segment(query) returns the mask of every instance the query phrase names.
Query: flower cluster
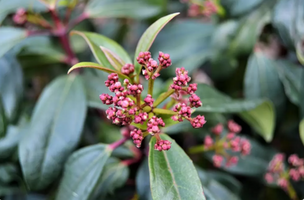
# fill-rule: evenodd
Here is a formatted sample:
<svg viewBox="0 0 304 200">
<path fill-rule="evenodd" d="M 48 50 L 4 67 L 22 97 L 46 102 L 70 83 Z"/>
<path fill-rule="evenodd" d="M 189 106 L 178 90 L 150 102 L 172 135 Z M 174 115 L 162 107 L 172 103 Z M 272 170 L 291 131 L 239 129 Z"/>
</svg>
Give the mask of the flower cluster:
<svg viewBox="0 0 304 200">
<path fill-rule="evenodd" d="M 236 155 L 230 155 L 230 152 L 237 153 L 241 154 L 243 156 L 250 155 L 251 145 L 248 140 L 237 135 L 241 130 L 241 126 L 231 120 L 229 120 L 227 124 L 228 130 L 228 134 L 224 135 L 223 132 L 224 128 L 222 124 L 219 124 L 212 128 L 212 132 L 214 137 L 207 135 L 204 140 L 204 150 L 208 151 L 213 150 L 215 154 L 212 159 L 215 167 L 219 167 L 223 164 L 226 158 L 226 166 L 228 167 L 237 164 L 239 157 Z"/>
<path fill-rule="evenodd" d="M 203 16 L 210 18 L 212 14 L 218 13 L 218 9 L 217 4 L 213 1 L 215 0 L 204 0 L 203 2 L 199 2 L 195 1 L 196 2 L 189 0 L 180 0 L 184 3 L 189 3 L 190 6 L 188 10 L 188 14 L 190 17 L 194 17 Z"/>
<path fill-rule="evenodd" d="M 299 158 L 298 156 L 294 154 L 289 156 L 288 160 L 289 166 L 289 167 L 285 165 L 285 155 L 281 153 L 275 155 L 269 164 L 267 172 L 264 177 L 267 182 L 270 183 L 274 183 L 281 187 L 283 190 L 288 191 L 290 188 L 290 179 L 296 182 L 302 179 L 304 179 L 304 159 Z"/>
<path fill-rule="evenodd" d="M 183 68 L 176 68 L 176 77 L 173 78 L 173 83 L 170 87 L 168 93 L 167 98 L 171 96 L 176 103 L 172 105 L 172 109 L 164 109 L 156 108 L 160 103 L 166 99 L 162 99 L 154 105 L 155 101 L 150 90 L 154 86 L 150 82 L 159 76 L 159 72 L 163 69 L 169 67 L 172 63 L 169 55 L 159 51 L 158 62 L 152 59 L 150 52 L 140 52 L 137 58 L 137 62 L 141 65 L 143 74 L 148 81 L 149 79 L 149 94 L 142 99 L 141 96 L 144 89 L 143 85 L 141 83 L 134 80 L 135 76 L 131 76 L 134 71 L 134 64 L 126 64 L 121 69 L 121 73 L 129 77 L 122 82 L 119 81 L 118 73 L 111 73 L 105 82 L 105 86 L 112 92 L 114 93 L 114 97 L 108 94 L 100 94 L 100 100 L 107 105 L 114 105 L 106 110 L 107 118 L 111 120 L 114 124 L 126 126 L 133 125 L 138 127 L 132 130 L 127 129 L 123 131 L 124 135 L 129 131 L 129 135 L 133 140 L 134 144 L 139 148 L 141 145 L 143 139 L 149 134 L 156 137 L 157 141 L 155 145 L 155 150 L 161 151 L 164 150 L 169 150 L 171 147 L 171 142 L 161 139 L 159 135 L 161 132 L 161 127 L 165 127 L 165 121 L 157 114 L 168 113 L 171 115 L 173 120 L 178 121 L 188 120 L 194 128 L 201 128 L 206 122 L 204 116 L 191 117 L 193 107 L 200 107 L 202 103 L 199 97 L 195 93 L 197 89 L 197 83 L 189 84 L 191 79 L 188 75 L 188 72 Z M 191 96 L 182 103 L 173 98 L 187 94 Z"/>
</svg>

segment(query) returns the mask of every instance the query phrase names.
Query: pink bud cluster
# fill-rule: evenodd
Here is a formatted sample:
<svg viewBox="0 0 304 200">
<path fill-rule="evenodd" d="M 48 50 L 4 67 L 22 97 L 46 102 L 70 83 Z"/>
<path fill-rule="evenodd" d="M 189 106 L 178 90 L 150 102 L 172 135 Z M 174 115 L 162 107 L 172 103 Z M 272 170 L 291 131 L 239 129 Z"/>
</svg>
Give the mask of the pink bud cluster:
<svg viewBox="0 0 304 200">
<path fill-rule="evenodd" d="M 170 56 L 171 55 L 160 52 L 159 53 L 158 59 L 159 63 L 151 58 L 151 53 L 149 52 L 140 52 L 137 58 L 137 62 L 141 65 L 142 65 L 144 69 L 142 71 L 143 74 L 146 79 L 146 80 L 158 78 L 157 77 L 161 75 L 159 73 L 161 69 L 164 69 L 172 65 L 171 61 Z"/>
<path fill-rule="evenodd" d="M 289 165 L 288 167 L 285 163 L 285 155 L 281 153 L 277 153 L 273 158 L 269 164 L 267 171 L 267 172 L 264 177 L 267 182 L 276 184 L 282 188 L 283 190 L 287 191 L 290 184 L 290 179 L 296 182 L 304 179 L 304 159 L 300 158 L 296 155 L 294 154 L 289 156 L 288 161 Z"/>
<path fill-rule="evenodd" d="M 154 100 L 151 94 L 149 94 L 141 100 L 141 95 L 144 89 L 143 85 L 139 82 L 135 82 L 134 76 L 130 76 L 134 71 L 134 65 L 130 64 L 127 64 L 122 67 L 121 73 L 130 77 L 124 80 L 122 84 L 119 80 L 119 77 L 117 73 L 111 73 L 105 82 L 105 86 L 115 94 L 112 96 L 108 94 L 100 94 L 100 100 L 107 105 L 114 105 L 106 110 L 107 118 L 111 120 L 113 124 L 121 125 L 129 127 L 131 123 L 142 128 L 136 128 L 132 130 L 128 129 L 123 130 L 124 138 L 128 134 L 132 138 L 135 145 L 139 148 L 145 136 L 149 135 L 149 134 L 156 137 L 157 141 L 155 145 L 155 150 L 161 151 L 170 149 L 171 143 L 160 138 L 161 128 L 166 126 L 162 118 L 157 116 L 157 109 L 154 108 Z M 188 72 L 183 68 L 176 68 L 176 76 L 173 80 L 170 93 L 172 98 L 177 101 L 177 104 L 173 106 L 173 114 L 172 119 L 178 121 L 189 120 L 194 128 L 201 128 L 206 122 L 204 116 L 198 116 L 194 118 L 191 118 L 192 110 L 193 107 L 200 107 L 202 103 L 199 97 L 195 93 L 197 89 L 197 84 L 192 84 L 188 85 L 191 79 L 188 75 Z M 171 62 L 170 55 L 159 51 L 158 59 L 159 63 L 151 58 L 151 52 L 140 52 L 137 58 L 138 63 L 144 67 L 143 72 L 147 79 L 151 79 L 152 82 L 157 77 L 160 70 L 168 67 L 172 64 Z M 181 103 L 173 97 L 181 96 L 185 94 L 190 96 L 185 102 Z M 172 110 L 167 110 L 168 113 L 172 113 Z"/>
<path fill-rule="evenodd" d="M 212 159 L 215 167 L 221 167 L 226 159 L 226 165 L 227 167 L 238 164 L 239 157 L 235 155 L 229 155 L 230 152 L 233 152 L 233 154 L 238 153 L 243 156 L 246 156 L 250 154 L 251 146 L 250 142 L 248 140 L 236 135 L 241 131 L 241 127 L 233 121 L 229 119 L 227 125 L 229 132 L 227 135 L 223 135 L 224 126 L 220 123 L 211 129 L 211 133 L 212 131 L 214 137 L 218 139 L 213 139 L 211 135 L 207 135 L 204 140 L 204 149 L 209 151 L 210 150 L 214 150 L 216 153 Z"/>
<path fill-rule="evenodd" d="M 13 18 L 14 23 L 21 25 L 22 25 L 27 21 L 27 17 L 26 14 L 27 14 L 25 9 L 23 8 L 19 8 L 14 15 Z"/>
<path fill-rule="evenodd" d="M 212 15 L 218 12 L 218 9 L 216 5 L 213 1 L 214 0 L 206 0 L 202 3 L 196 2 L 189 2 L 190 4 L 190 6 L 188 10 L 188 15 L 191 17 L 206 16 L 204 17 L 210 18 L 211 16 Z"/>
</svg>

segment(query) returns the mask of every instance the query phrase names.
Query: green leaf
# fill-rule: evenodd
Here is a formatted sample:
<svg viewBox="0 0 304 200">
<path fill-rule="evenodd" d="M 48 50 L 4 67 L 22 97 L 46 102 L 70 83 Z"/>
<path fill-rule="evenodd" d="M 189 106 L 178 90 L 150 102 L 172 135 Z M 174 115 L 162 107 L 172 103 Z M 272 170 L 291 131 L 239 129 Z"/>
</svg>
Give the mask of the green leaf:
<svg viewBox="0 0 304 200">
<path fill-rule="evenodd" d="M 1 58 L 0 59 L 0 92 L 2 99 L 2 101 L 5 111 L 8 120 L 12 120 L 12 119 L 16 114 L 16 110 L 23 91 L 23 76 L 21 68 L 15 57 L 12 56 L 8 54 Z"/>
<path fill-rule="evenodd" d="M 9 126 L 8 127 L 6 135 L 6 136 L 0 139 L 0 159 L 6 159 L 13 155 L 13 154 L 16 150 L 18 145 L 18 143 L 22 134 L 23 132 L 24 134 L 24 129 L 21 128 L 23 127 Z"/>
<path fill-rule="evenodd" d="M 237 16 L 241 15 L 246 14 L 252 10 L 264 1 L 262 0 L 225 0 L 227 1 L 222 1 L 221 3 L 228 13 L 233 16 Z"/>
<path fill-rule="evenodd" d="M 39 12 L 43 11 L 47 11 L 47 7 L 44 5 L 38 0 L 11 0 L 9 1 L 4 0 L 0 1 L 0 25 L 2 22 L 8 14 L 16 12 L 18 8 L 23 8 L 36 13 Z"/>
<path fill-rule="evenodd" d="M 282 106 L 285 102 L 284 88 L 280 80 L 279 75 L 277 71 L 277 63 L 273 60 L 267 57 L 261 52 L 256 52 L 250 56 L 246 69 L 244 80 L 244 94 L 247 99 L 267 98 L 273 102 L 276 108 L 276 111 L 280 114 Z"/>
<path fill-rule="evenodd" d="M 158 55 L 159 51 L 170 54 L 170 57 L 172 61 L 172 66 L 164 70 L 162 70 L 162 74 L 165 73 L 171 76 L 175 76 L 175 67 L 183 67 L 191 73 L 201 66 L 209 58 L 213 55 L 213 50 L 211 46 L 211 39 L 212 35 L 216 33 L 215 25 L 211 23 L 205 23 L 200 20 L 189 20 L 185 20 L 179 21 L 175 23 L 169 23 L 164 30 L 161 31 L 157 37 L 151 48 L 153 55 Z M 222 42 L 217 37 L 217 46 Z M 137 56 L 139 54 L 134 54 Z"/>
<path fill-rule="evenodd" d="M 299 125 L 299 131 L 301 140 L 304 145 L 304 119 L 302 119 Z"/>
<path fill-rule="evenodd" d="M 129 79 L 129 80 L 131 79 L 127 76 L 118 71 L 113 70 L 105 67 L 96 63 L 88 62 L 82 62 L 78 63 L 73 66 L 69 69 L 68 74 L 72 72 L 73 70 L 83 68 L 92 68 L 96 69 L 101 70 L 108 73 L 117 73 L 120 78 L 125 79 Z"/>
<path fill-rule="evenodd" d="M 0 183 L 6 184 L 12 182 L 12 181 L 17 179 L 18 177 L 17 175 L 18 171 L 16 165 L 15 165 L 11 163 L 5 163 L 0 165 Z"/>
<path fill-rule="evenodd" d="M 273 137 L 274 130 L 275 126 L 275 112 L 272 103 L 266 100 L 260 99 L 237 100 L 233 99 L 228 96 L 205 84 L 198 84 L 198 88 L 196 93 L 201 99 L 203 106 L 195 110 L 195 112 L 200 113 L 216 112 L 217 113 L 237 113 L 263 137 L 266 141 L 270 141 Z"/>
<path fill-rule="evenodd" d="M 148 163 L 148 159 L 145 159 L 140 166 L 136 176 L 136 187 L 137 193 L 139 197 L 139 200 L 152 200 L 152 196 L 150 186 L 149 167 Z"/>
<path fill-rule="evenodd" d="M 65 165 L 63 177 L 59 186 L 59 190 L 56 199 L 59 200 L 67 199 L 72 200 L 88 200 L 91 196 L 102 173 L 105 164 L 111 154 L 112 150 L 106 145 L 102 144 L 98 144 L 83 148 L 73 153 L 69 158 Z"/>
<path fill-rule="evenodd" d="M 42 93 L 35 107 L 28 130 L 24 135 L 19 145 L 19 156 L 23 174 L 28 187 L 32 190 L 37 190 L 45 188 L 57 178 L 60 173 L 64 163 L 68 157 L 77 145 L 80 138 L 86 114 L 86 98 L 82 79 L 78 76 L 61 76 L 49 84 Z"/>
<path fill-rule="evenodd" d="M 107 58 L 108 60 L 111 64 L 117 71 L 121 71 L 121 69 L 126 63 L 116 54 L 110 50 L 106 48 L 101 46 L 102 47 L 100 47 L 103 52 Z"/>
<path fill-rule="evenodd" d="M 156 15 L 160 12 L 160 8 L 159 6 L 155 6 L 144 1 L 140 0 L 128 0 L 127 2 L 124 0 L 90 0 L 85 9 L 85 14 L 86 12 L 89 17 L 96 18 L 111 18 L 115 17 L 122 18 L 136 18 L 143 19 L 155 16 Z"/>
<path fill-rule="evenodd" d="M 273 105 L 270 101 L 265 101 L 264 103 L 258 106 L 254 109 L 247 111 L 245 111 L 238 114 L 256 131 L 268 142 L 272 141 L 274 135 L 275 123 L 275 111 Z"/>
<path fill-rule="evenodd" d="M 13 47 L 27 37 L 27 33 L 26 30 L 18 28 L 8 27 L 0 27 L 0 39 L 1 37 L 0 44 L 1 47 L 0 52 L 0 57 L 1 57 Z"/>
<path fill-rule="evenodd" d="M 106 67 L 111 68 L 111 64 L 108 61 L 106 57 L 100 48 L 100 46 L 106 47 L 106 48 L 110 50 L 116 54 L 126 63 L 132 63 L 132 62 L 128 54 L 118 43 L 111 39 L 99 34 L 89 32 L 73 31 L 72 30 L 71 35 L 78 35 L 84 38 L 87 43 L 89 46 L 95 58 L 98 63 L 103 65 Z"/>
<path fill-rule="evenodd" d="M 168 140 L 172 143 L 170 151 L 164 151 L 160 152 L 153 149 L 156 142 L 156 138 L 154 137 L 150 140 L 149 159 L 150 181 L 153 200 L 159 200 L 157 199 L 166 200 L 177 199 L 205 200 L 202 188 L 197 172 L 190 159 L 183 150 L 179 147 L 177 143 L 168 136 L 162 134 L 161 137 L 164 140 Z"/>
<path fill-rule="evenodd" d="M 1 97 L 0 95 L 0 137 L 3 137 L 6 133 L 7 124 L 7 120 L 4 108 Z"/>
<path fill-rule="evenodd" d="M 136 48 L 134 59 L 135 70 L 139 77 L 140 64 L 138 64 L 136 59 L 140 52 L 144 52 L 149 50 L 151 46 L 158 34 L 169 21 L 179 14 L 180 13 L 175 13 L 168 15 L 159 19 L 155 22 L 144 32 L 139 41 Z"/>
<path fill-rule="evenodd" d="M 126 182 L 129 176 L 129 168 L 125 165 L 118 159 L 112 159 L 111 163 L 106 164 L 98 182 L 93 197 L 93 199 L 105 199 L 106 194 L 111 193 L 109 194 L 113 194 L 114 190 L 123 186 Z"/>
<path fill-rule="evenodd" d="M 280 78 L 284 86 L 284 89 L 287 96 L 291 102 L 299 106 L 300 104 L 300 99 L 301 79 L 301 75 L 303 72 L 303 68 L 292 63 L 287 60 L 280 60 L 276 61 L 276 68 L 278 72 Z"/>
</svg>

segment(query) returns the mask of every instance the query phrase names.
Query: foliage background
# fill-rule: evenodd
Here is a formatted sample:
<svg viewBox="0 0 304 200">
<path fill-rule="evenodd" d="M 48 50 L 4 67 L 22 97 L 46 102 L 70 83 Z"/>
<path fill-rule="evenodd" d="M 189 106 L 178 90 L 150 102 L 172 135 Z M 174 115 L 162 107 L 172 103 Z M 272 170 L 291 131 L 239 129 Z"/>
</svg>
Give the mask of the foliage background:
<svg viewBox="0 0 304 200">
<path fill-rule="evenodd" d="M 277 200 L 289 198 L 284 191 L 273 185 L 267 185 L 263 178 L 270 160 L 276 152 L 283 152 L 288 155 L 295 153 L 303 158 L 304 122 L 300 123 L 304 115 L 303 99 L 304 97 L 303 51 L 304 0 L 222 0 L 221 4 L 225 11 L 225 15 L 213 15 L 211 19 L 191 18 L 187 15 L 188 5 L 175 0 L 91 0 L 82 2 L 79 8 L 74 10 L 72 18 L 84 11 L 90 13 L 90 17 L 72 30 L 96 32 L 114 40 L 126 49 L 129 55 L 133 58 L 137 42 L 145 29 L 160 17 L 175 12 L 182 12 L 179 16 L 171 22 L 161 31 L 151 49 L 152 55 L 156 56 L 160 50 L 171 55 L 173 66 L 166 69 L 156 84 L 155 93 L 160 94 L 174 73 L 175 68 L 184 66 L 192 75 L 195 82 L 202 83 L 198 91 L 204 105 L 195 112 L 206 114 L 207 124 L 201 129 L 195 130 L 183 123 L 164 129 L 186 152 L 191 146 L 202 144 L 204 136 L 209 133 L 212 126 L 231 118 L 243 126 L 242 134 L 250 139 L 253 152 L 234 167 L 217 169 L 212 166 L 209 154 L 190 155 L 197 168 L 207 199 L 235 199 L 254 200 L 258 199 Z M 44 36 L 27 37 L 24 29 L 15 25 L 12 21 L 12 14 L 20 7 L 39 13 L 47 19 L 51 18 L 46 9 L 38 0 L 0 0 L 0 138 L 0 195 L 6 200 L 31 200 L 54 199 L 63 173 L 63 166 L 72 152 L 85 146 L 100 143 L 112 143 L 121 137 L 119 127 L 110 124 L 102 110 L 104 106 L 99 100 L 98 95 L 107 91 L 103 84 L 107 75 L 95 70 L 83 70 L 79 78 L 64 76 L 71 65 L 62 62 L 66 56 L 56 37 Z M 121 165 L 121 160 L 132 157 L 132 145 L 130 142 L 115 151 L 105 166 L 95 195 L 91 199 L 151 199 L 146 153 L 147 144 L 141 150 L 144 155 L 139 162 L 130 166 Z M 75 33 L 70 38 L 72 48 L 80 61 L 95 61 L 85 40 Z M 63 14 L 72 1 L 59 0 L 57 9 Z M 299 197 L 304 197 L 304 183 L 300 182 L 294 185 Z M 76 166 L 80 169 L 86 165 L 90 158 Z M 26 181 L 32 185 L 30 189 L 26 185 Z"/>
</svg>

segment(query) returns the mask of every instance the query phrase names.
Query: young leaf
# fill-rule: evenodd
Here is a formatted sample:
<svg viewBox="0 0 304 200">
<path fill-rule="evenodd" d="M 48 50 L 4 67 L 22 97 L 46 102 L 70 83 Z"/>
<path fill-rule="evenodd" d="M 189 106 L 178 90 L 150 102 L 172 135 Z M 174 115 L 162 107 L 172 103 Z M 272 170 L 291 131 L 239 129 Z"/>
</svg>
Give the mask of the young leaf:
<svg viewBox="0 0 304 200">
<path fill-rule="evenodd" d="M 121 0 L 90 0 L 86 7 L 85 12 L 89 17 L 94 18 L 109 18 L 109 17 L 113 18 L 113 17 L 143 19 L 148 18 L 154 16 L 159 13 L 161 9 L 159 6 L 155 6 L 141 0 L 127 0 L 129 1 Z"/>
<path fill-rule="evenodd" d="M 113 70 L 105 67 L 96 63 L 88 62 L 80 62 L 73 66 L 69 69 L 68 74 L 72 72 L 73 70 L 81 68 L 92 68 L 96 69 L 101 70 L 108 73 L 117 73 L 120 78 L 125 79 L 129 79 L 129 80 L 131 79 L 127 76 L 118 71 Z"/>
<path fill-rule="evenodd" d="M 45 188 L 57 178 L 60 173 L 65 161 L 78 143 L 80 138 L 86 114 L 86 97 L 82 79 L 78 76 L 61 76 L 49 84 L 42 93 L 34 109 L 30 124 L 19 145 L 19 154 L 23 175 L 28 186 L 32 190 L 37 190 Z"/>
<path fill-rule="evenodd" d="M 26 30 L 18 28 L 8 27 L 0 27 L 0 39 L 1 37 L 0 44 L 1 48 L 0 49 L 0 57 L 1 57 L 13 47 L 27 37 L 27 33 Z"/>
<path fill-rule="evenodd" d="M 112 152 L 108 145 L 101 144 L 97 144 L 83 148 L 73 153 L 69 158 L 65 165 L 63 177 L 59 186 L 59 190 L 57 195 L 56 200 L 61 200 L 65 199 L 74 200 L 89 200 L 94 190 L 103 170 L 105 164 Z"/>
<path fill-rule="evenodd" d="M 12 119 L 16 113 L 17 106 L 22 95 L 23 89 L 23 76 L 21 68 L 15 57 L 8 54 L 7 54 L 1 58 L 0 59 L 0 92 L 4 109 L 8 120 L 12 120 Z"/>
<path fill-rule="evenodd" d="M 107 58 L 108 60 L 111 64 L 117 71 L 121 71 L 121 69 L 126 63 L 116 54 L 110 50 L 106 48 L 101 46 L 102 47 L 100 47 L 103 52 Z"/>
<path fill-rule="evenodd" d="M 138 75 L 140 68 L 140 64 L 138 64 L 136 59 L 139 53 L 141 52 L 148 51 L 150 48 L 155 39 L 158 34 L 167 23 L 172 19 L 180 13 L 175 13 L 166 16 L 159 19 L 150 26 L 144 33 L 141 37 L 138 43 L 136 48 L 134 61 L 135 69 L 135 70 Z"/>
<path fill-rule="evenodd" d="M 132 62 L 128 54 L 118 43 L 111 39 L 99 34 L 89 32 L 73 31 L 72 30 L 71 35 L 78 35 L 84 38 L 87 43 L 89 46 L 95 58 L 98 63 L 105 66 L 106 67 L 111 68 L 111 64 L 108 61 L 108 60 L 100 48 L 100 46 L 106 47 L 106 48 L 110 50 L 116 54 L 126 63 L 132 63 Z"/>
<path fill-rule="evenodd" d="M 304 145 L 304 119 L 302 119 L 299 125 L 299 131 L 301 140 Z"/>
<path fill-rule="evenodd" d="M 168 136 L 163 134 L 160 137 L 164 140 L 168 140 L 172 142 L 170 150 L 161 152 L 154 150 L 154 146 L 156 142 L 156 138 L 154 137 L 150 140 L 149 157 L 150 182 L 153 200 L 189 200 L 187 199 L 196 200 L 205 200 L 202 187 L 197 172 L 190 159 L 183 150 L 183 149 L 179 147 L 177 143 Z"/>
</svg>

